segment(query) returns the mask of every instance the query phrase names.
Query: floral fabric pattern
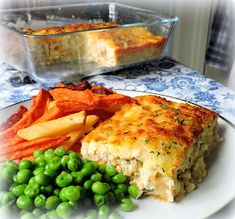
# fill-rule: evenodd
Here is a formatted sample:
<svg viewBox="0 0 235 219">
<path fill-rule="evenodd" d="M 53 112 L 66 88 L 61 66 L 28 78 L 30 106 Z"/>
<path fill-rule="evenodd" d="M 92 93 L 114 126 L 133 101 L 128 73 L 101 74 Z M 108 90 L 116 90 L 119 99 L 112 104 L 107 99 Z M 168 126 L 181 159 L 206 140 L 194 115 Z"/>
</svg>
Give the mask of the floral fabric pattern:
<svg viewBox="0 0 235 219">
<path fill-rule="evenodd" d="M 235 93 L 219 83 L 207 77 L 200 73 L 188 68 L 169 57 L 166 57 L 159 61 L 153 61 L 125 69 L 101 75 L 93 76 L 89 78 L 84 78 L 87 80 L 93 85 L 101 85 L 113 89 L 134 90 L 155 93 L 161 95 L 168 95 L 174 97 L 206 107 L 218 112 L 225 118 L 235 124 Z M 0 62 L 0 76 L 1 80 L 0 93 L 0 109 L 25 100 L 36 94 L 40 88 L 47 88 L 57 85 L 54 83 L 37 83 L 24 73 L 23 72 L 19 72 L 4 63 Z"/>
</svg>

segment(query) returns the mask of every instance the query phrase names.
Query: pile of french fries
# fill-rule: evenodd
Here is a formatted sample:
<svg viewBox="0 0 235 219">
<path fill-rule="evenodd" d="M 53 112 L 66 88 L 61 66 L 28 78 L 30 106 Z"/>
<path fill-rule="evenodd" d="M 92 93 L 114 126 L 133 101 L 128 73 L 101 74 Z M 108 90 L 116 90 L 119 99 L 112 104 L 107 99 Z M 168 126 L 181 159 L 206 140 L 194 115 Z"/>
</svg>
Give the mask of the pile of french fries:
<svg viewBox="0 0 235 219">
<path fill-rule="evenodd" d="M 33 152 L 38 149 L 45 150 L 51 148 L 55 148 L 59 146 L 64 146 L 68 150 L 75 150 L 79 152 L 80 141 L 83 136 L 93 130 L 97 123 L 109 118 L 125 104 L 134 102 L 133 98 L 123 95 L 114 93 L 113 91 L 103 87 L 97 86 L 91 87 L 86 81 L 78 85 L 70 85 L 58 84 L 57 87 L 47 90 L 41 89 L 38 94 L 38 95 L 32 98 L 33 102 L 30 108 L 25 110 L 20 110 L 7 120 L 6 128 L 0 132 L 0 162 L 7 160 L 33 159 Z"/>
</svg>

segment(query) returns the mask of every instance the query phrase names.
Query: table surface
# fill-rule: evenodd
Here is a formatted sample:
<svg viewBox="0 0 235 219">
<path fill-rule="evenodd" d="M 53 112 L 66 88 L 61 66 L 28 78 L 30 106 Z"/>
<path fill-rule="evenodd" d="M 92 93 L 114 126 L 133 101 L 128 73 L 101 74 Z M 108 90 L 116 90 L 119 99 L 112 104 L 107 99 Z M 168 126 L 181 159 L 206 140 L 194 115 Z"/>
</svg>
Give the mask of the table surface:
<svg viewBox="0 0 235 219">
<path fill-rule="evenodd" d="M 221 84 L 209 78 L 198 72 L 186 67 L 167 56 L 160 61 L 154 61 L 126 69 L 113 72 L 107 74 L 94 76 L 86 79 L 93 85 L 100 85 L 114 89 L 133 90 L 157 93 L 161 95 L 167 95 L 191 102 L 211 109 L 220 113 L 220 115 L 235 125 L 235 93 Z M 38 90 L 41 88 L 48 88 L 55 85 L 55 83 L 36 83 L 23 72 L 19 72 L 6 64 L 0 61 L 0 94 L 0 108 L 4 108 L 11 105 L 28 99 L 37 94 Z M 222 218 L 227 219 L 235 218 L 235 200 L 232 202 L 211 218 L 216 219 Z"/>
</svg>

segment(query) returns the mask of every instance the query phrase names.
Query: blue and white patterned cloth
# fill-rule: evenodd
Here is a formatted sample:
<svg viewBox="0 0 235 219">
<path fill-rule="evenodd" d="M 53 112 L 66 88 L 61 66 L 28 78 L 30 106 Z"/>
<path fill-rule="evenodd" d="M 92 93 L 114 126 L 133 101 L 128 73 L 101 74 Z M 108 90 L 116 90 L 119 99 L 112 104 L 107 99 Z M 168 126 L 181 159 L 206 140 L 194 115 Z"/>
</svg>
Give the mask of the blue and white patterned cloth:
<svg viewBox="0 0 235 219">
<path fill-rule="evenodd" d="M 176 97 L 211 109 L 220 113 L 225 118 L 235 124 L 235 93 L 214 80 L 206 77 L 200 73 L 188 68 L 172 59 L 167 57 L 159 61 L 153 61 L 149 63 L 140 65 L 126 69 L 102 75 L 95 76 L 86 79 L 92 84 L 102 85 L 114 89 L 118 89 L 144 91 L 149 92 Z M 54 83 L 42 84 L 36 83 L 29 78 L 26 74 L 19 72 L 5 64 L 0 62 L 0 76 L 1 80 L 0 85 L 0 108 L 2 108 L 27 99 L 36 94 L 41 87 L 46 88 L 56 85 Z"/>
</svg>

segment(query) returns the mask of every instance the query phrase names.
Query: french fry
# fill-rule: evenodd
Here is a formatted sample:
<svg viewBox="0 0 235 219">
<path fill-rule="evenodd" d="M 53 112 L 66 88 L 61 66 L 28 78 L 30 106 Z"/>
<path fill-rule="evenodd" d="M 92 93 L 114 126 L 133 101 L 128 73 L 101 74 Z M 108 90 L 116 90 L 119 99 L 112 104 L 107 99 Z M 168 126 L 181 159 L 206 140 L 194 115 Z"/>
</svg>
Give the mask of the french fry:
<svg viewBox="0 0 235 219">
<path fill-rule="evenodd" d="M 17 144 L 12 147 L 10 147 L 6 150 L 2 151 L 0 155 L 0 162 L 2 162 L 5 160 L 14 160 L 21 159 L 25 157 L 32 156 L 34 151 L 35 150 L 39 149 L 44 150 L 46 150 L 50 148 L 54 148 L 65 143 L 68 139 L 68 137 L 66 136 L 58 136 L 60 137 L 48 138 L 42 138 Z"/>
<path fill-rule="evenodd" d="M 35 124 L 29 127 L 24 129 L 20 129 L 17 133 L 18 136 L 28 141 L 40 138 L 51 137 L 62 136 L 79 129 L 84 125 L 86 117 L 86 115 L 84 111 L 81 112 L 73 114 L 53 120 L 52 120 L 45 122 Z"/>
<path fill-rule="evenodd" d="M 90 115 L 86 117 L 86 123 L 83 128 L 80 129 L 75 131 L 68 134 L 67 137 L 69 137 L 69 140 L 62 146 L 64 146 L 66 150 L 70 150 L 73 145 L 82 138 L 83 134 L 88 133 L 98 121 L 100 119 L 96 116 L 94 115 Z"/>
<path fill-rule="evenodd" d="M 17 131 L 21 129 L 29 126 L 44 113 L 45 109 L 47 105 L 47 101 L 49 97 L 48 92 L 45 90 L 41 89 L 36 97 L 33 98 L 33 103 L 31 107 L 23 116 L 20 120 L 11 127 L 8 129 L 0 133 L 0 142 L 3 143 L 7 142 L 10 139 L 15 135 L 16 135 Z"/>
</svg>

